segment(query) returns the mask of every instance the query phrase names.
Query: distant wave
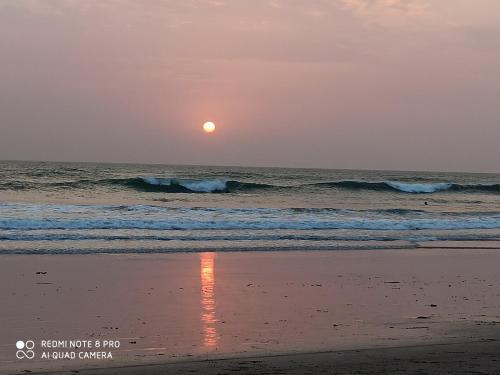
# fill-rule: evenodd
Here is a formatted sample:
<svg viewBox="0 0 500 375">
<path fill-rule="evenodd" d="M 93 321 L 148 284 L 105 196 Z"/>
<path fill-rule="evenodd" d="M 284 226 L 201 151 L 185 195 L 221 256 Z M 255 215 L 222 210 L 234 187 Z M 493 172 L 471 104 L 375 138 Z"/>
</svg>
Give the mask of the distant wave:
<svg viewBox="0 0 500 375">
<path fill-rule="evenodd" d="M 120 180 L 114 180 L 114 183 L 118 183 L 141 190 L 150 191 L 154 191 L 172 193 L 226 193 L 247 190 L 273 188 L 277 187 L 265 184 L 249 182 L 243 182 L 230 180 L 228 181 L 220 179 L 206 180 L 183 179 L 171 178 L 147 177 L 136 178 Z"/>
<path fill-rule="evenodd" d="M 418 194 L 429 193 L 433 193 L 447 190 L 454 191 L 475 192 L 473 191 L 496 192 L 500 192 L 500 184 L 489 184 L 491 185 L 475 184 L 467 185 L 451 183 L 411 183 L 396 181 L 383 181 L 379 182 L 361 181 L 338 181 L 334 182 L 323 182 L 312 184 L 315 186 L 326 186 L 344 189 L 361 190 L 397 191 L 407 193 L 414 193 Z"/>
<path fill-rule="evenodd" d="M 285 189 L 330 188 L 346 190 L 364 190 L 397 192 L 415 194 L 427 194 L 446 191 L 451 191 L 469 193 L 477 192 L 500 193 L 500 184 L 461 184 L 449 182 L 421 182 L 417 183 L 397 181 L 370 181 L 348 180 L 325 182 L 315 182 L 284 186 L 248 181 L 227 180 L 219 178 L 215 179 L 189 179 L 146 176 L 148 177 L 115 178 L 95 180 L 87 179 L 72 181 L 47 183 L 37 185 L 32 182 L 14 181 L 5 181 L 0 183 L 0 190 L 58 189 L 62 188 L 83 189 L 98 187 L 107 187 L 119 186 L 147 192 L 180 193 L 233 193 L 257 190 L 278 190 Z"/>
<path fill-rule="evenodd" d="M 149 177 L 142 177 L 122 180 L 114 180 L 115 183 L 120 183 L 127 186 L 148 191 L 156 191 L 174 193 L 223 193 L 263 189 L 298 189 L 310 187 L 316 187 L 323 188 L 328 187 L 342 189 L 361 190 L 394 191 L 406 193 L 422 194 L 426 194 L 449 190 L 469 192 L 477 191 L 492 192 L 500 192 L 500 184 L 483 185 L 479 184 L 467 185 L 441 182 L 437 183 L 412 183 L 396 181 L 383 181 L 379 182 L 361 181 L 349 181 L 349 180 L 329 182 L 323 182 L 290 186 L 283 186 L 251 182 L 244 182 L 233 180 L 226 181 L 221 179 L 203 180 L 169 178 Z"/>
</svg>

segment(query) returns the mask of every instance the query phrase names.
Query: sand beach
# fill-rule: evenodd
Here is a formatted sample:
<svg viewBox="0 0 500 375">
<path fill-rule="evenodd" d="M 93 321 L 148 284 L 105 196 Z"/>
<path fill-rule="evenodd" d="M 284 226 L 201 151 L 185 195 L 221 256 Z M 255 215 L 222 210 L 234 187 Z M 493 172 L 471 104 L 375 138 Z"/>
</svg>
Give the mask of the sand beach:
<svg viewBox="0 0 500 375">
<path fill-rule="evenodd" d="M 62 255 L 1 255 L 1 320 L 4 325 L 0 345 L 1 373 L 72 373 L 78 371 L 85 374 L 228 373 L 353 373 L 382 373 L 388 368 L 393 372 L 456 373 L 477 369 L 481 373 L 493 373 L 500 368 L 496 361 L 500 335 L 500 276 L 497 271 L 500 254 L 497 249 L 401 249 L 400 250 L 194 253 L 170 254 Z M 42 340 L 70 340 L 119 341 L 118 347 L 102 349 L 113 357 L 78 359 L 78 353 L 101 351 L 96 349 L 40 348 Z M 35 342 L 35 359 L 16 359 L 16 341 L 29 339 Z M 42 352 L 58 354 L 77 351 L 76 359 L 41 359 Z"/>
</svg>

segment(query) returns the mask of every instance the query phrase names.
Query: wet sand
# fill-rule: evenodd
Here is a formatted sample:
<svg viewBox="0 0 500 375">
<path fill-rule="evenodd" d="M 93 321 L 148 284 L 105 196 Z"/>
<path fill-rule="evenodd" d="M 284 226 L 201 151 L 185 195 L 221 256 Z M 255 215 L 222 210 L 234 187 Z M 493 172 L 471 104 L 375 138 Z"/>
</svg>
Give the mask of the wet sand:
<svg viewBox="0 0 500 375">
<path fill-rule="evenodd" d="M 336 369 L 334 373 L 381 373 L 386 368 L 392 372 L 426 371 L 431 373 L 442 366 L 451 371 L 451 363 L 469 363 L 458 367 L 453 373 L 476 370 L 491 374 L 497 363 L 492 353 L 498 353 L 500 333 L 500 251 L 495 249 L 448 249 L 433 249 L 354 251 L 211 253 L 137 255 L 0 255 L 0 286 L 1 310 L 0 361 L 2 373 L 47 372 L 78 370 L 82 373 L 235 373 L 314 373 Z M 118 340 L 121 347 L 111 350 L 113 359 L 69 360 L 40 359 L 40 340 Z M 36 343 L 35 359 L 16 359 L 16 340 L 31 340 Z"/>
<path fill-rule="evenodd" d="M 341 351 L 293 354 L 258 357 L 237 358 L 169 363 L 157 365 L 134 366 L 85 370 L 78 372 L 83 375 L 93 374 L 98 375 L 130 375 L 139 373 L 144 375 L 165 374 L 203 374 L 210 375 L 233 374 L 253 374 L 257 375 L 282 374 L 355 374 L 373 375 L 394 374 L 447 374 L 451 375 L 464 374 L 498 374 L 500 367 L 500 341 L 492 342 L 472 342 L 453 344 L 444 344 Z"/>
</svg>

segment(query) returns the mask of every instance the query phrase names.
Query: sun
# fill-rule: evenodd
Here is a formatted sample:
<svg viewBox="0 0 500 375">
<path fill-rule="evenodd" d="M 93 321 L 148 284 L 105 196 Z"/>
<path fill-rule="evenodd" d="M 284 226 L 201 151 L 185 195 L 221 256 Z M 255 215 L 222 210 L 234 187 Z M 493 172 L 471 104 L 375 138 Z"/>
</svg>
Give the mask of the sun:
<svg viewBox="0 0 500 375">
<path fill-rule="evenodd" d="M 203 130 L 207 133 L 213 133 L 215 131 L 216 127 L 214 123 L 215 122 L 208 121 L 203 124 Z"/>
</svg>

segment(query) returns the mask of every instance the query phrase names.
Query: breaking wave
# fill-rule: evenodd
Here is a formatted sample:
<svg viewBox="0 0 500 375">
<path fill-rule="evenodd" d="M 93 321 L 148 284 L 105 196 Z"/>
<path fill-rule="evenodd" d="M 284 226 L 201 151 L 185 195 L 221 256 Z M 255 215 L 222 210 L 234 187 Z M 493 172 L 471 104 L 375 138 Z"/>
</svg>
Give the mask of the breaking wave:
<svg viewBox="0 0 500 375">
<path fill-rule="evenodd" d="M 298 189 L 310 187 L 323 188 L 332 188 L 358 190 L 393 191 L 418 194 L 426 194 L 444 191 L 457 191 L 472 192 L 476 191 L 489 192 L 496 192 L 500 193 L 500 184 L 483 185 L 479 184 L 466 185 L 443 182 L 433 183 L 414 183 L 395 181 L 383 181 L 379 182 L 361 181 L 345 181 L 323 182 L 291 186 L 284 186 L 274 185 L 252 182 L 244 182 L 232 180 L 227 181 L 222 179 L 204 180 L 185 179 L 150 177 L 142 177 L 122 180 L 114 180 L 114 183 L 119 183 L 131 187 L 147 191 L 156 191 L 172 193 L 223 193 L 263 189 Z"/>
<path fill-rule="evenodd" d="M 16 190 L 47 189 L 51 190 L 64 188 L 81 189 L 100 187 L 117 187 L 128 188 L 148 192 L 179 193 L 233 193 L 257 190 L 308 189 L 314 188 L 319 189 L 327 189 L 384 191 L 414 194 L 428 194 L 447 191 L 470 193 L 478 192 L 489 193 L 500 193 L 500 184 L 462 184 L 447 182 L 421 182 L 417 183 L 397 181 L 367 181 L 345 180 L 326 182 L 315 182 L 293 185 L 282 186 L 250 181 L 227 180 L 222 178 L 210 179 L 189 179 L 157 177 L 150 176 L 146 177 L 118 178 L 96 180 L 86 179 L 71 181 L 39 184 L 17 181 L 6 181 L 0 184 L 0 190 Z"/>
<path fill-rule="evenodd" d="M 314 186 L 332 187 L 336 188 L 356 190 L 396 191 L 406 193 L 424 194 L 433 193 L 441 191 L 455 191 L 472 192 L 476 191 L 481 192 L 496 192 L 500 193 L 500 184 L 492 184 L 488 185 L 478 184 L 467 185 L 441 182 L 439 183 L 412 183 L 396 181 L 383 181 L 379 182 L 361 181 L 339 181 L 335 182 L 322 182 L 314 184 Z"/>
<path fill-rule="evenodd" d="M 226 193 L 247 190 L 272 188 L 276 186 L 264 184 L 248 182 L 243 182 L 230 180 L 228 181 L 220 179 L 206 180 L 183 179 L 171 178 L 145 177 L 137 178 L 118 180 L 114 182 L 123 184 L 127 186 L 146 191 L 154 191 L 172 193 Z"/>
<path fill-rule="evenodd" d="M 384 183 L 392 188 L 403 192 L 412 193 L 433 193 L 439 191 L 448 190 L 454 185 L 450 183 L 407 183 L 392 181 L 388 181 Z"/>
</svg>

